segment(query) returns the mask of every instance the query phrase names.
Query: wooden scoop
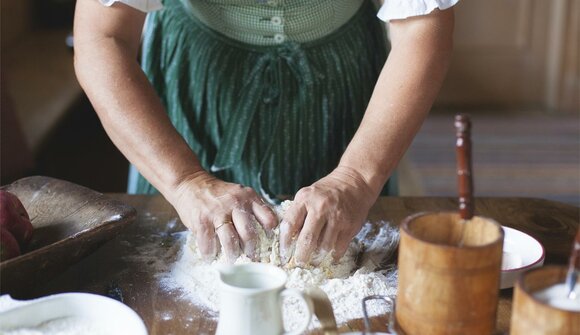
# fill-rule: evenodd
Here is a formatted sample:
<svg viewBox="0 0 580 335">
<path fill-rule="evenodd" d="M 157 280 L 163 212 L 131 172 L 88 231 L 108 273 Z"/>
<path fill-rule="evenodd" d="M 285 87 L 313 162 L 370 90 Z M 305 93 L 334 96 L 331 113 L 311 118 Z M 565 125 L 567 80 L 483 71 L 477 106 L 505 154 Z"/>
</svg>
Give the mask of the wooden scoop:
<svg viewBox="0 0 580 335">
<path fill-rule="evenodd" d="M 461 219 L 466 221 L 472 219 L 474 210 L 473 207 L 473 185 L 472 170 L 471 147 L 471 141 L 470 137 L 471 133 L 471 122 L 469 116 L 465 114 L 460 114 L 455 116 L 456 140 L 456 152 L 457 168 L 459 199 L 459 210 Z"/>
</svg>

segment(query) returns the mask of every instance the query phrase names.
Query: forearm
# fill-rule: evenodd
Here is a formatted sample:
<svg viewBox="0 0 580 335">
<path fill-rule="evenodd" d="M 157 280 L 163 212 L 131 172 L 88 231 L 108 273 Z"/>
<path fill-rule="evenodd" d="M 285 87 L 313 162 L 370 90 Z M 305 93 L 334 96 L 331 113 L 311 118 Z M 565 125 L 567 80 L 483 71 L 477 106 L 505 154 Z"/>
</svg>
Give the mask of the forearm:
<svg viewBox="0 0 580 335">
<path fill-rule="evenodd" d="M 201 170 L 198 160 L 186 143 L 173 127 L 158 97 L 136 61 L 137 44 L 105 34 L 98 36 L 84 33 L 83 26 L 75 31 L 75 67 L 78 79 L 94 107 L 109 137 L 131 163 L 135 164 L 141 173 L 158 189 L 167 197 L 183 179 Z"/>
<path fill-rule="evenodd" d="M 358 130 L 341 159 L 339 166 L 359 175 L 367 184 L 375 195 L 379 194 L 384 184 L 395 168 L 398 162 L 414 138 L 432 105 L 440 88 L 447 70 L 452 47 L 453 13 L 445 11 L 419 18 L 406 20 L 417 20 L 410 22 L 392 24 L 393 48 L 381 72 L 364 117 Z M 402 26 L 394 27 L 398 24 Z"/>
</svg>

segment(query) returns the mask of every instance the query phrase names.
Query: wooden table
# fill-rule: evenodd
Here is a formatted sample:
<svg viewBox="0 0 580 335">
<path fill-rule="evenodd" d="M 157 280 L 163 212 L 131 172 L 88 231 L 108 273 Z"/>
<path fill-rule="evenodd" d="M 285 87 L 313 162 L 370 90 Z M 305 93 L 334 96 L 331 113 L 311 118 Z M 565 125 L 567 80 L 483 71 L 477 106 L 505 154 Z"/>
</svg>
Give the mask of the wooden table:
<svg viewBox="0 0 580 335">
<path fill-rule="evenodd" d="M 216 318 L 172 294 L 160 289 L 153 262 L 165 260 L 155 259 L 154 251 L 144 249 L 144 245 L 153 245 L 160 250 L 170 248 L 173 240 L 171 233 L 186 229 L 176 220 L 177 215 L 171 206 L 160 196 L 139 196 L 113 193 L 112 197 L 135 207 L 138 212 L 137 220 L 118 236 L 53 280 L 31 289 L 29 297 L 63 292 L 80 291 L 119 296 L 143 318 L 151 335 L 186 334 L 214 334 L 216 325 Z M 495 219 L 503 225 L 523 231 L 538 239 L 546 249 L 546 264 L 565 264 L 571 249 L 571 242 L 580 222 L 580 208 L 547 200 L 527 198 L 477 198 L 475 214 Z M 440 197 L 385 197 L 379 199 L 369 214 L 369 221 L 387 220 L 398 224 L 408 215 L 423 211 L 456 210 L 457 204 L 456 199 Z M 500 292 L 497 328 L 500 333 L 508 331 L 511 312 L 512 289 L 507 289 Z M 372 319 L 374 331 L 385 331 L 386 317 Z M 362 330 L 362 320 L 354 320 L 341 330 Z"/>
</svg>

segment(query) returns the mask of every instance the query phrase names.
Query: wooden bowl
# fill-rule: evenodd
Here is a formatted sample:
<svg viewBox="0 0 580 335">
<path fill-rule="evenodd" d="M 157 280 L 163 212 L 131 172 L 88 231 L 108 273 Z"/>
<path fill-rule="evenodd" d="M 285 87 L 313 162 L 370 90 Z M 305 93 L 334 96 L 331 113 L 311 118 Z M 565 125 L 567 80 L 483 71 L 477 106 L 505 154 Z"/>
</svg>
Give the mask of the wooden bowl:
<svg viewBox="0 0 580 335">
<path fill-rule="evenodd" d="M 0 263 L 0 292 L 22 297 L 28 297 L 36 283 L 46 282 L 70 265 L 80 260 L 117 234 L 125 226 L 136 218 L 136 210 L 131 207 L 85 187 L 68 182 L 48 177 L 36 176 L 22 179 L 0 188 L 16 195 L 21 201 L 29 214 L 34 230 L 32 241 L 21 255 Z"/>
<path fill-rule="evenodd" d="M 550 335 L 554 334 L 563 335 L 577 335 L 580 328 L 580 312 L 576 311 L 567 310 L 555 307 L 537 298 L 536 293 L 553 285 L 563 283 L 567 273 L 567 267 L 553 265 L 540 268 L 536 268 L 525 273 L 518 279 L 514 293 L 514 301 L 512 307 L 512 313 L 510 329 L 512 335 Z M 580 280 L 579 278 L 576 285 L 580 285 Z"/>
</svg>

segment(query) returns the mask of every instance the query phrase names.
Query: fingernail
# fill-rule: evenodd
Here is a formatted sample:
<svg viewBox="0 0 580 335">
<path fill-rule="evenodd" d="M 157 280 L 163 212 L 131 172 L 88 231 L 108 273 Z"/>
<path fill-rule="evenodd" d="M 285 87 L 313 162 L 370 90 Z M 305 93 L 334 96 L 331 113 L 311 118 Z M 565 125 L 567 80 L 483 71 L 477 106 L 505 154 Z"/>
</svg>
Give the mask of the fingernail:
<svg viewBox="0 0 580 335">
<path fill-rule="evenodd" d="M 209 255 L 201 255 L 201 259 L 202 263 L 206 264 L 210 263 L 213 257 L 212 257 Z"/>
<path fill-rule="evenodd" d="M 244 253 L 251 259 L 255 261 L 257 260 L 257 250 L 256 245 L 253 243 L 247 243 L 244 248 Z"/>
<path fill-rule="evenodd" d="M 213 244 L 211 241 L 207 249 L 208 250 L 203 251 L 198 249 L 198 252 L 201 257 L 202 261 L 206 263 L 213 262 L 211 261 L 215 260 L 217 253 L 218 255 L 219 247 L 219 242 L 217 242 L 217 239 L 214 239 Z"/>
<path fill-rule="evenodd" d="M 282 236 L 288 233 L 289 229 L 289 222 L 282 220 L 280 223 L 280 235 L 282 235 Z"/>
<path fill-rule="evenodd" d="M 273 230 L 271 229 L 264 229 L 264 232 L 268 240 L 269 238 L 269 240 L 273 239 L 275 234 Z"/>
<path fill-rule="evenodd" d="M 290 260 L 293 256 L 294 252 L 294 246 L 296 246 L 292 243 L 291 242 L 289 246 L 285 245 L 284 246 L 280 245 L 280 256 L 282 265 L 287 265 Z"/>
<path fill-rule="evenodd" d="M 293 239 L 292 239 L 290 244 L 287 248 L 285 255 L 285 262 L 286 264 L 291 261 L 292 258 L 296 259 L 297 254 L 296 253 L 296 241 Z"/>
<path fill-rule="evenodd" d="M 315 252 L 311 259 L 311 263 L 316 266 L 320 265 L 321 263 L 325 261 L 329 252 L 327 250 L 323 249 L 320 249 L 316 252 Z"/>
<path fill-rule="evenodd" d="M 280 248 L 288 249 L 288 240 L 291 236 L 288 236 L 288 230 L 290 230 L 290 227 L 288 223 L 289 222 L 284 221 L 280 222 Z"/>
<path fill-rule="evenodd" d="M 280 241 L 280 245 L 279 248 L 281 264 L 283 265 L 287 264 L 288 260 L 289 260 L 288 253 L 288 249 L 285 244 Z"/>
<path fill-rule="evenodd" d="M 295 265 L 298 267 L 304 268 L 306 267 L 306 263 L 304 261 L 299 259 L 295 259 Z"/>
<path fill-rule="evenodd" d="M 294 261 L 297 266 L 305 268 L 310 262 L 310 255 L 306 255 L 299 247 L 296 247 L 296 249 L 294 252 Z"/>
<path fill-rule="evenodd" d="M 229 255 L 226 255 L 226 260 L 228 264 L 234 264 L 237 259 L 238 259 L 239 255 L 233 254 Z"/>
<path fill-rule="evenodd" d="M 288 254 L 288 238 L 287 234 L 289 229 L 288 224 L 285 220 L 280 223 L 280 230 L 279 234 L 280 238 L 280 247 L 279 245 L 280 254 L 283 264 L 287 264 Z"/>
<path fill-rule="evenodd" d="M 208 254 L 201 254 L 201 258 L 203 263 L 208 264 L 214 261 L 216 257 L 215 258 L 215 254 L 211 254 L 212 253 Z"/>
</svg>

